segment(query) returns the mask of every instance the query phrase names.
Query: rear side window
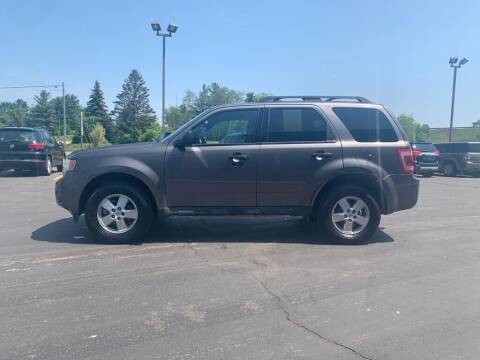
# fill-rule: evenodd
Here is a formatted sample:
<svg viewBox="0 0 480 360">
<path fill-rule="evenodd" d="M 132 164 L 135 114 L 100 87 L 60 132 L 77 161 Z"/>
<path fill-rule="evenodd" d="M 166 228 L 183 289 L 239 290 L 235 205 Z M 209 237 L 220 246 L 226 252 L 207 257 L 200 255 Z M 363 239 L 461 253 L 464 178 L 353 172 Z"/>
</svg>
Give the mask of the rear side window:
<svg viewBox="0 0 480 360">
<path fill-rule="evenodd" d="M 334 112 L 339 118 L 350 132 L 354 139 L 359 142 L 395 142 L 399 140 L 390 122 L 383 112 L 377 109 L 365 108 L 358 108 L 338 107 L 333 109 Z"/>
<path fill-rule="evenodd" d="M 267 136 L 267 142 L 323 142 L 329 140 L 334 140 L 333 135 L 327 123 L 319 113 L 313 109 L 307 108 L 271 108 L 269 114 Z"/>
<path fill-rule="evenodd" d="M 35 136 L 34 132 L 26 130 L 6 129 L 0 129 L 0 141 L 9 141 L 30 142 L 34 140 L 35 140 Z"/>
</svg>

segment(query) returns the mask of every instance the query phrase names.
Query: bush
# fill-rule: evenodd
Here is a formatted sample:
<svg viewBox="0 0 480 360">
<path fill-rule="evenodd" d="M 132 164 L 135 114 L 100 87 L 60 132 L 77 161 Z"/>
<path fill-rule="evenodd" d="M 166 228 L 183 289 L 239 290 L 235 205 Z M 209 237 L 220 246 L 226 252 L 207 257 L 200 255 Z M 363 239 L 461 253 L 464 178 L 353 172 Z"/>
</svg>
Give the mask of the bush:
<svg viewBox="0 0 480 360">
<path fill-rule="evenodd" d="M 89 135 L 90 140 L 94 147 L 97 147 L 101 144 L 105 143 L 105 128 L 101 125 L 97 123 Z"/>
</svg>

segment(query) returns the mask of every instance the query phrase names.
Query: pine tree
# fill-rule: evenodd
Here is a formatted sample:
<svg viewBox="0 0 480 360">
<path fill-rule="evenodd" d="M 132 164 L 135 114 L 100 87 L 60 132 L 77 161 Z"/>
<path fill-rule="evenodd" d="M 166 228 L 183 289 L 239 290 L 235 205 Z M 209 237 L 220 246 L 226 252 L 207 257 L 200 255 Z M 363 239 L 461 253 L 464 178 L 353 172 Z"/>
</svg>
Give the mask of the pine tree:
<svg viewBox="0 0 480 360">
<path fill-rule="evenodd" d="M 85 109 L 85 116 L 91 116 L 102 117 L 107 115 L 107 106 L 105 103 L 103 91 L 101 89 L 100 84 L 98 80 L 96 80 L 90 96 Z"/>
<path fill-rule="evenodd" d="M 105 135 L 108 141 L 112 142 L 114 139 L 114 128 L 113 119 L 108 114 L 108 109 L 104 99 L 104 95 L 101 89 L 100 84 L 98 80 L 96 80 L 92 89 L 91 94 L 87 103 L 85 110 L 85 125 L 90 128 L 94 124 L 101 124 L 105 130 Z"/>
<path fill-rule="evenodd" d="M 115 103 L 114 113 L 116 117 L 116 123 L 117 141 L 123 143 L 136 142 L 141 141 L 141 135 L 149 128 L 153 125 L 156 119 L 155 114 L 149 103 L 149 89 L 145 86 L 145 82 L 139 72 L 133 69 L 122 86 L 122 90 L 117 96 Z"/>
<path fill-rule="evenodd" d="M 28 124 L 34 127 L 42 127 L 47 129 L 53 133 L 55 133 L 58 127 L 57 123 L 55 120 L 54 111 L 51 104 L 50 99 L 50 93 L 44 90 L 42 90 L 38 95 L 34 96 L 35 104 L 31 109 L 30 116 L 31 114 Z"/>
</svg>

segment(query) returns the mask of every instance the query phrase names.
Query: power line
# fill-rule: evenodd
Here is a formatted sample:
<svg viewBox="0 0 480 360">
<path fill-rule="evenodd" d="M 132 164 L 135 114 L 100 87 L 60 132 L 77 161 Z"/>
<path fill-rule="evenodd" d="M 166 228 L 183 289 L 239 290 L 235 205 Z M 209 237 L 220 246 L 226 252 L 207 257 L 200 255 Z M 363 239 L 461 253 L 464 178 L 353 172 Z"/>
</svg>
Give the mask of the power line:
<svg viewBox="0 0 480 360">
<path fill-rule="evenodd" d="M 36 85 L 18 86 L 2 86 L 1 85 L 0 90 L 7 89 L 17 89 L 36 88 L 58 88 L 62 86 L 61 84 L 56 84 L 58 85 Z"/>
</svg>

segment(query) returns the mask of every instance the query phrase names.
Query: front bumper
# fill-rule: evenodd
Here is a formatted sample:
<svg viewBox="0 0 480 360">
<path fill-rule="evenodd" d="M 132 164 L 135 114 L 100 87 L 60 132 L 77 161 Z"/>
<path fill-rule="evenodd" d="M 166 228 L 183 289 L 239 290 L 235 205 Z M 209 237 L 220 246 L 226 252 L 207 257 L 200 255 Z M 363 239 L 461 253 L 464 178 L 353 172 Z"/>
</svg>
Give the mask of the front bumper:
<svg viewBox="0 0 480 360">
<path fill-rule="evenodd" d="M 466 162 L 464 166 L 463 172 L 468 174 L 472 174 L 479 173 L 480 171 L 480 163 L 476 162 Z"/>
<path fill-rule="evenodd" d="M 65 209 L 70 212 L 75 220 L 77 220 L 80 214 L 79 208 L 80 200 L 80 193 L 78 188 L 77 181 L 75 174 L 73 173 L 66 173 L 61 179 L 56 182 L 55 187 L 55 196 L 57 204 Z"/>
</svg>

